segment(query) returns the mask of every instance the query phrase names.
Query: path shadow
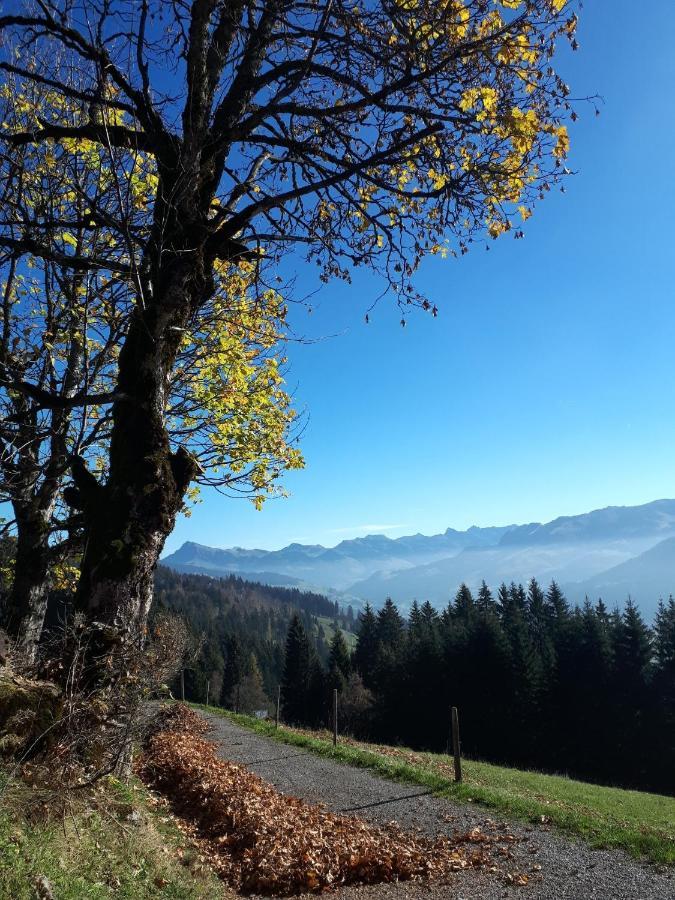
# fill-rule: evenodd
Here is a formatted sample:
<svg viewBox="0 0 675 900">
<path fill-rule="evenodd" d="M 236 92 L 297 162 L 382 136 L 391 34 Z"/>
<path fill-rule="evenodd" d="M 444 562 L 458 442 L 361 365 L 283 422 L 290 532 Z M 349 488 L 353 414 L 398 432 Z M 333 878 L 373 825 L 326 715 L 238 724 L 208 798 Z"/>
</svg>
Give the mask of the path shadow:
<svg viewBox="0 0 675 900">
<path fill-rule="evenodd" d="M 362 805 L 346 808 L 340 811 L 344 813 L 357 811 L 371 808 L 398 802 L 405 800 L 413 799 L 432 795 L 433 791 L 430 790 L 413 794 L 403 795 Z"/>
<path fill-rule="evenodd" d="M 237 764 L 247 766 L 251 766 L 259 764 L 281 761 L 284 761 L 290 759 L 302 757 L 306 757 L 307 753 L 296 753 L 294 754 L 286 755 L 268 758 L 251 760 L 236 761 Z"/>
</svg>

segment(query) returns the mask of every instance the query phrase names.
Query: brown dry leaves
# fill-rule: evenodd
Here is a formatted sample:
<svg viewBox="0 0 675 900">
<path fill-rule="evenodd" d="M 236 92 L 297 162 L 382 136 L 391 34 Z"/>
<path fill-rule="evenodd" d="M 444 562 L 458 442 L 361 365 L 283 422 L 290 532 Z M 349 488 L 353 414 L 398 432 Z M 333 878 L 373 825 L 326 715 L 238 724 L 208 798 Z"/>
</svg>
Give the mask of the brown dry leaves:
<svg viewBox="0 0 675 900">
<path fill-rule="evenodd" d="M 208 727 L 202 718 L 184 706 L 175 705 L 164 718 L 163 729 L 152 736 L 137 768 L 145 782 L 168 798 L 185 831 L 197 843 L 215 869 L 232 887 L 244 892 L 284 895 L 323 890 L 343 884 L 387 882 L 417 878 L 442 878 L 469 867 L 496 869 L 491 858 L 496 839 L 476 828 L 466 834 L 431 839 L 403 832 L 395 823 L 383 828 L 353 817 L 335 815 L 323 808 L 283 794 L 245 768 L 218 758 L 215 745 L 202 737 Z"/>
</svg>

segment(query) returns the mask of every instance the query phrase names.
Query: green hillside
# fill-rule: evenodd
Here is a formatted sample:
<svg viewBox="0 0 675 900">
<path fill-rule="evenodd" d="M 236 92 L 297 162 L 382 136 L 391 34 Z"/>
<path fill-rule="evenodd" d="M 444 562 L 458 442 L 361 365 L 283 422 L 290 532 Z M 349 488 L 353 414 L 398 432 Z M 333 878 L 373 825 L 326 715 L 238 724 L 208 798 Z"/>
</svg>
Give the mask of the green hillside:
<svg viewBox="0 0 675 900">
<path fill-rule="evenodd" d="M 322 626 L 326 636 L 326 640 L 329 644 L 335 631 L 335 619 L 323 616 L 316 616 L 317 626 Z M 350 651 L 354 650 L 356 646 L 357 638 L 356 634 L 343 628 L 340 628 L 346 643 Z"/>
</svg>

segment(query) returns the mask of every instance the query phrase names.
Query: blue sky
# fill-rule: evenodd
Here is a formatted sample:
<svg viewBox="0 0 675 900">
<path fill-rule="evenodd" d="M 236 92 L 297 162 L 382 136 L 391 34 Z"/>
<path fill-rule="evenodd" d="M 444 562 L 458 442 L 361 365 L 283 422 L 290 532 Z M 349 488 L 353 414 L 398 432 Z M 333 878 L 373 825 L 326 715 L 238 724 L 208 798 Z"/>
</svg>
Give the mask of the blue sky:
<svg viewBox="0 0 675 900">
<path fill-rule="evenodd" d="M 675 245 L 673 221 L 675 206 L 675 55 L 672 51 L 675 17 L 674 0 L 656 0 L 639 16 L 632 0 L 587 3 L 581 17 L 579 53 L 565 57 L 562 71 L 575 97 L 597 93 L 604 99 L 600 118 L 582 106 L 580 121 L 573 127 L 570 164 L 579 174 L 567 182 L 566 193 L 552 195 L 536 209 L 522 242 L 505 237 L 456 261 L 435 259 L 425 265 L 418 282 L 441 311 L 436 320 L 419 312 L 401 330 L 399 310 L 384 300 L 364 325 L 364 314 L 382 287 L 374 277 L 361 277 L 351 286 L 326 286 L 312 313 L 297 309 L 293 325 L 316 343 L 290 345 L 290 384 L 309 417 L 302 444 L 308 466 L 285 480 L 291 495 L 256 512 L 248 502 L 206 491 L 190 519 L 181 519 L 166 546 L 170 552 L 187 539 L 214 546 L 280 547 L 293 541 L 329 544 L 368 533 L 435 533 L 450 527 L 543 521 L 608 505 L 630 505 L 675 495 Z"/>
</svg>

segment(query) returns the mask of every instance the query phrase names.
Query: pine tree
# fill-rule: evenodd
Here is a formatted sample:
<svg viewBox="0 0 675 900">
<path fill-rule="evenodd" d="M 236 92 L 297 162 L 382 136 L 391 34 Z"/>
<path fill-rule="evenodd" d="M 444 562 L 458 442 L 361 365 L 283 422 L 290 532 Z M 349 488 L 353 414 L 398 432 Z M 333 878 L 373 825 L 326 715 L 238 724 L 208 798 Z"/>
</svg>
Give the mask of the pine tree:
<svg viewBox="0 0 675 900">
<path fill-rule="evenodd" d="M 264 690 L 262 677 L 255 654 L 251 653 L 249 658 L 247 668 L 247 674 L 242 678 L 241 683 L 238 687 L 238 701 L 239 711 L 246 714 L 251 714 L 257 711 L 271 709 L 271 703 Z"/>
<path fill-rule="evenodd" d="M 474 612 L 474 599 L 472 593 L 466 584 L 462 583 L 456 594 L 454 602 L 454 616 L 463 624 L 468 624 Z"/>
<path fill-rule="evenodd" d="M 341 693 L 351 673 L 351 659 L 347 645 L 341 630 L 338 628 L 334 632 L 330 645 L 328 664 L 329 679 L 331 688 L 337 688 Z"/>
<path fill-rule="evenodd" d="M 370 605 L 366 604 L 364 611 L 359 614 L 357 626 L 358 627 L 356 648 L 353 657 L 353 664 L 355 669 L 361 676 L 366 687 L 371 687 L 373 683 L 373 676 L 376 659 L 378 641 L 377 634 L 377 621 L 374 613 Z"/>
<path fill-rule="evenodd" d="M 422 625 L 422 617 L 418 602 L 415 598 L 412 604 L 408 620 L 408 629 L 410 635 L 414 635 L 419 634 Z"/>
<path fill-rule="evenodd" d="M 484 615 L 495 608 L 495 603 L 491 592 L 484 579 L 479 589 L 476 601 L 476 606 L 479 612 Z"/>
<path fill-rule="evenodd" d="M 393 602 L 391 598 L 387 598 L 383 606 L 377 614 L 376 621 L 376 633 L 378 645 L 393 649 L 397 649 L 401 647 L 403 641 L 405 628 L 404 623 L 396 606 Z"/>
<path fill-rule="evenodd" d="M 622 615 L 616 624 L 614 635 L 615 663 L 614 680 L 618 704 L 616 723 L 616 740 L 619 759 L 630 759 L 634 747 L 645 746 L 648 735 L 646 712 L 649 704 L 648 684 L 651 674 L 652 652 L 652 637 L 633 601 L 629 598 Z M 626 767 L 626 773 L 636 787 L 646 776 L 647 759 L 643 753 L 638 771 L 629 773 Z"/>
<path fill-rule="evenodd" d="M 656 667 L 658 672 L 671 678 L 675 686 L 675 599 L 670 595 L 667 605 L 661 600 L 658 606 L 654 629 L 654 643 Z"/>
<path fill-rule="evenodd" d="M 555 663 L 555 652 L 549 628 L 549 617 L 544 594 L 536 579 L 532 578 L 528 586 L 527 599 L 527 621 L 531 639 L 535 650 L 538 655 L 545 686 L 549 683 L 554 673 Z"/>
<path fill-rule="evenodd" d="M 652 702 L 650 713 L 650 745 L 653 749 L 651 770 L 653 774 L 655 789 L 674 784 L 675 760 L 675 601 L 671 595 L 667 604 L 660 602 L 655 622 L 654 635 L 655 661 Z"/>
<path fill-rule="evenodd" d="M 527 613 L 526 595 L 522 585 L 512 584 L 509 589 L 507 605 L 502 614 L 502 624 L 510 646 L 511 669 L 509 687 L 512 715 L 512 728 L 505 738 L 505 744 L 511 753 L 515 754 L 527 764 L 537 764 L 539 754 L 539 739 L 543 726 L 539 703 L 542 679 L 541 660 L 532 640 L 526 617 Z"/>
<path fill-rule="evenodd" d="M 286 642 L 284 667 L 281 685 L 281 697 L 285 721 L 296 724 L 303 724 L 307 722 L 308 712 L 310 665 L 311 661 L 310 646 L 304 626 L 299 616 L 295 615 L 291 621 L 288 631 Z"/>
<path fill-rule="evenodd" d="M 425 601 L 421 608 L 421 617 L 424 624 L 428 629 L 438 624 L 439 618 L 438 614 L 429 601 Z"/>
<path fill-rule="evenodd" d="M 502 615 L 505 609 L 508 607 L 510 600 L 509 590 L 506 584 L 502 582 L 498 590 L 498 594 L 497 598 L 499 614 Z"/>
<path fill-rule="evenodd" d="M 365 683 L 375 692 L 378 709 L 378 726 L 384 734 L 395 734 L 398 739 L 402 685 L 405 677 L 406 649 L 405 642 L 406 632 L 404 622 L 395 604 L 389 597 L 376 615 L 376 645 L 375 662 L 372 673 L 372 684 Z"/>
<path fill-rule="evenodd" d="M 400 671 L 399 690 L 400 718 L 401 722 L 399 737 L 411 746 L 434 748 L 439 738 L 437 718 L 438 700 L 436 692 L 429 690 L 429 686 L 441 684 L 442 680 L 440 645 L 438 630 L 438 615 L 428 601 L 420 608 L 415 601 L 409 615 L 406 646 Z"/>
<path fill-rule="evenodd" d="M 303 721 L 307 724 L 319 727 L 328 727 L 332 705 L 326 674 L 317 655 L 310 651 L 308 684 L 307 685 L 307 703 Z M 329 689 L 332 696 L 332 684 Z"/>
<path fill-rule="evenodd" d="M 508 734 L 510 728 L 508 694 L 506 690 L 512 679 L 511 652 L 509 642 L 498 616 L 492 608 L 483 606 L 470 626 L 464 651 L 467 670 L 464 680 L 461 712 L 463 723 L 463 742 L 469 755 L 484 757 L 488 748 L 503 748 L 503 736 Z"/>
<path fill-rule="evenodd" d="M 246 654 L 241 641 L 237 634 L 227 636 L 223 643 L 223 653 L 225 660 L 221 690 L 220 701 L 221 706 L 239 711 L 237 701 L 236 689 L 240 684 L 246 669 Z"/>
<path fill-rule="evenodd" d="M 632 700 L 639 707 L 639 700 L 642 696 L 648 678 L 652 655 L 652 636 L 633 601 L 629 598 L 615 633 L 616 675 L 619 683 L 624 690 L 628 690 L 628 696 L 624 695 L 624 700 Z"/>
<path fill-rule="evenodd" d="M 555 580 L 552 580 L 546 594 L 546 605 L 550 619 L 555 622 L 562 622 L 569 614 L 569 605 L 563 593 Z"/>
</svg>

